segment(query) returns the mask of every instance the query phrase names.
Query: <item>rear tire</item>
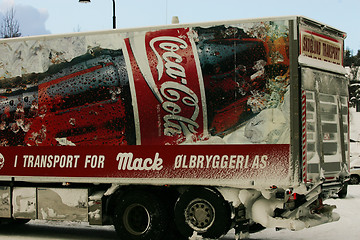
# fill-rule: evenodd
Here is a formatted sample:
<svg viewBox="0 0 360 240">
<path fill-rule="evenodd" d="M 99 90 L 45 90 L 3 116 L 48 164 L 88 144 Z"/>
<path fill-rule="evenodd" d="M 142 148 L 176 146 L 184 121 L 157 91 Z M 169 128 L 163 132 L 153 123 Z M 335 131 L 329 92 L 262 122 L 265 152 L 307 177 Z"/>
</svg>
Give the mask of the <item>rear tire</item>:
<svg viewBox="0 0 360 240">
<path fill-rule="evenodd" d="M 350 178 L 350 184 L 355 185 L 359 184 L 359 177 L 356 175 L 351 175 Z"/>
<path fill-rule="evenodd" d="M 116 204 L 113 220 L 116 232 L 121 240 L 159 240 L 163 239 L 168 228 L 168 217 L 165 206 L 155 194 L 144 191 L 132 191 L 120 198 Z"/>
<path fill-rule="evenodd" d="M 339 198 L 344 199 L 342 198 L 346 198 L 347 194 L 348 187 L 348 183 L 346 181 L 342 186 L 339 192 L 338 193 Z"/>
<path fill-rule="evenodd" d="M 8 218 L 0 218 L 0 225 L 23 225 L 29 222 L 32 219 L 22 219 L 16 218 L 18 219 Z"/>
<path fill-rule="evenodd" d="M 14 224 L 22 225 L 27 223 L 32 219 L 15 219 L 14 222 Z"/>
<path fill-rule="evenodd" d="M 224 235 L 229 231 L 231 224 L 231 214 L 230 205 L 224 199 L 221 194 L 216 191 L 209 188 L 194 187 L 183 193 L 178 200 L 175 206 L 175 222 L 180 233 L 185 237 L 191 237 L 194 231 L 195 231 L 205 238 L 217 239 Z"/>
</svg>

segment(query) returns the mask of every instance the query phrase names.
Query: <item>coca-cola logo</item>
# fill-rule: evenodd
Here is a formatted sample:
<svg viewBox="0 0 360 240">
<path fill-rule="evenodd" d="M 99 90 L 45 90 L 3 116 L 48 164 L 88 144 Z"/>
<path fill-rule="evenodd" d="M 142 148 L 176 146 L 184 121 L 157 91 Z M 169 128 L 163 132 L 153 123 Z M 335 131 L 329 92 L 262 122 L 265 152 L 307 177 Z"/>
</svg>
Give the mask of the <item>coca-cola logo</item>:
<svg viewBox="0 0 360 240">
<path fill-rule="evenodd" d="M 162 108 L 166 113 L 163 117 L 163 121 L 164 135 L 169 136 L 173 136 L 179 134 L 183 134 L 186 136 L 196 133 L 199 125 L 196 121 L 199 115 L 200 110 L 199 103 L 199 99 L 195 92 L 188 86 L 187 74 L 184 65 L 183 57 L 179 52 L 183 53 L 189 46 L 187 42 L 179 37 L 165 36 L 161 36 L 152 39 L 149 44 L 157 60 L 157 64 L 156 68 L 157 72 L 157 83 L 148 85 L 151 87 L 156 87 L 159 89 L 152 89 L 152 91 L 161 104 Z"/>
<path fill-rule="evenodd" d="M 182 61 L 182 56 L 176 53 L 179 49 L 187 49 L 188 45 L 185 40 L 175 37 L 168 36 L 159 37 L 155 38 L 150 41 L 150 46 L 157 58 L 158 62 L 157 66 L 158 74 L 158 80 L 162 79 L 164 66 L 165 66 L 167 75 L 174 79 L 181 77 L 182 82 L 186 80 L 185 68 L 181 65 Z M 165 51 L 161 55 L 157 50 L 155 46 L 157 42 L 159 48 Z"/>
</svg>

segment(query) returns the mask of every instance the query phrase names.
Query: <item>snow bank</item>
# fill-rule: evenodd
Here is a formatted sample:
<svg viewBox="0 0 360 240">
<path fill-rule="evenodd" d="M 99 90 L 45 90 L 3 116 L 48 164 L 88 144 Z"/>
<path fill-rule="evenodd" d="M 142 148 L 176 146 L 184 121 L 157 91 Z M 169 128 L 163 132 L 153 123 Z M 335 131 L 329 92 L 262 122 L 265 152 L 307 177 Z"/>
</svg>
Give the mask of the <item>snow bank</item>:
<svg viewBox="0 0 360 240">
<path fill-rule="evenodd" d="M 351 108 L 349 109 L 350 117 L 350 139 L 357 141 L 360 141 L 360 112 L 356 112 L 356 110 L 355 108 Z M 360 148 L 357 149 L 359 149 L 359 153 L 360 152 Z M 360 147 L 360 145 L 358 146 Z"/>
<path fill-rule="evenodd" d="M 350 142 L 350 159 L 351 165 L 355 165 L 360 166 L 360 112 L 356 112 L 355 108 L 351 108 L 349 109 L 350 119 L 350 139 L 356 142 Z"/>
</svg>

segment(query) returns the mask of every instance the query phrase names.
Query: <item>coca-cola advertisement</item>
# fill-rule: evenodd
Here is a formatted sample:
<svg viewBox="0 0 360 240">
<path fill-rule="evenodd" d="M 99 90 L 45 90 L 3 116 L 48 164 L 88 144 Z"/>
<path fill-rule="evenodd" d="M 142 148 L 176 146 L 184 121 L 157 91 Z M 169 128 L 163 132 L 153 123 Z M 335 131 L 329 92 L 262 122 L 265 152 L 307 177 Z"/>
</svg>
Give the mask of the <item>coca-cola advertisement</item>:
<svg viewBox="0 0 360 240">
<path fill-rule="evenodd" d="M 157 170 L 163 176 L 190 177 L 213 168 L 228 171 L 225 175 L 230 178 L 245 173 L 238 170 L 253 165 L 261 172 L 277 168 L 283 169 L 284 176 L 288 173 L 287 164 L 289 152 L 290 134 L 288 27 L 286 21 L 198 27 L 194 26 L 123 33 L 112 33 L 107 36 L 88 35 L 55 39 L 46 41 L 28 40 L 27 45 L 18 45 L 16 50 L 3 44 L 0 50 L 4 53 L 0 58 L 0 145 L 7 148 L 1 148 L 5 158 L 16 158 L 16 164 L 12 167 L 34 168 L 36 160 L 35 149 L 43 149 L 48 154 L 54 150 L 58 155 L 43 159 L 44 166 L 56 164 L 55 157 L 59 156 L 57 162 L 62 163 L 60 152 L 64 150 L 72 154 L 63 159 L 63 170 L 92 165 L 91 157 L 86 158 L 85 152 L 101 151 L 101 146 L 106 146 L 107 152 L 96 157 L 93 168 L 104 168 L 103 172 L 98 171 L 96 176 L 129 177 L 129 170 L 152 170 L 148 177 L 154 177 Z M 200 156 L 195 157 L 187 150 L 188 159 L 178 148 L 172 148 L 170 155 L 163 146 L 194 145 L 199 146 L 205 144 L 215 146 L 198 150 Z M 221 151 L 223 144 L 230 144 L 227 157 L 219 156 L 213 165 L 211 155 L 206 163 L 205 152 Z M 144 151 L 131 145 L 149 146 L 150 161 L 136 161 L 135 155 Z M 12 152 L 8 157 L 4 153 L 16 146 L 33 147 L 29 154 Z M 276 157 L 271 144 L 278 144 L 283 157 Z M 118 153 L 118 149 L 110 146 L 123 146 L 124 153 Z M 70 146 L 79 146 L 80 155 Z M 198 171 L 184 172 L 190 166 Z M 105 166 L 105 158 L 114 160 Z M 121 171 L 114 173 L 110 166 Z M 262 148 L 249 147 L 253 143 Z M 242 151 L 235 157 L 236 149 Z M 172 160 L 165 160 L 167 155 Z M 11 61 L 7 56 L 12 55 Z M 237 148 L 235 144 L 243 146 Z"/>
<path fill-rule="evenodd" d="M 177 144 L 187 141 L 198 141 L 207 136 L 207 118 L 204 87 L 197 55 L 189 29 L 171 29 L 155 32 L 148 32 L 141 34 L 137 34 L 125 40 L 132 72 L 130 80 L 134 87 L 132 93 L 133 99 L 137 106 L 137 112 L 135 112 L 135 119 L 139 121 L 138 138 L 136 143 L 143 144 Z"/>
<path fill-rule="evenodd" d="M 270 36 L 261 34 L 265 27 L 270 27 L 265 24 L 248 29 L 246 33 L 242 28 L 220 26 L 205 28 L 193 28 L 171 29 L 153 32 L 137 33 L 125 40 L 132 72 L 130 82 L 134 84 L 132 96 L 137 107 L 135 115 L 138 122 L 137 143 L 142 144 L 184 144 L 196 142 L 209 143 L 289 143 L 289 112 L 287 88 L 289 84 L 287 35 L 279 35 L 274 39 Z"/>
</svg>

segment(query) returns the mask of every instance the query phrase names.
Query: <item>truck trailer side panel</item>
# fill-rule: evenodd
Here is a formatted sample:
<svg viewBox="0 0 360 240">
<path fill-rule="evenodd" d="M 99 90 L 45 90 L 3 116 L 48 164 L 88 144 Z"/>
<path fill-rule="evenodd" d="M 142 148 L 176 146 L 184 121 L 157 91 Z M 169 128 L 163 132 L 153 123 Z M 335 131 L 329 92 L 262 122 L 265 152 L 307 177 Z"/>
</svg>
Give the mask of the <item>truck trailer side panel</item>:
<svg viewBox="0 0 360 240">
<path fill-rule="evenodd" d="M 142 178 L 156 181 L 160 178 L 171 179 L 171 183 L 180 184 L 184 178 L 194 184 L 201 179 L 207 179 L 218 185 L 228 185 L 227 180 L 234 180 L 231 185 L 289 185 L 294 178 L 290 154 L 290 130 L 289 23 L 286 19 L 274 22 L 238 23 L 227 25 L 183 27 L 145 31 L 116 32 L 44 39 L 30 39 L 2 44 L 3 59 L 2 100 L 2 121 L 1 142 L 5 147 L 1 152 L 5 159 L 1 174 L 21 180 L 25 177 L 36 177 L 40 180 L 48 181 L 55 177 L 69 177 L 71 181 L 84 178 L 97 177 L 96 182 L 109 182 L 109 178 L 115 178 L 114 182 Z M 11 54 L 15 56 L 10 59 L 6 58 Z"/>
</svg>

